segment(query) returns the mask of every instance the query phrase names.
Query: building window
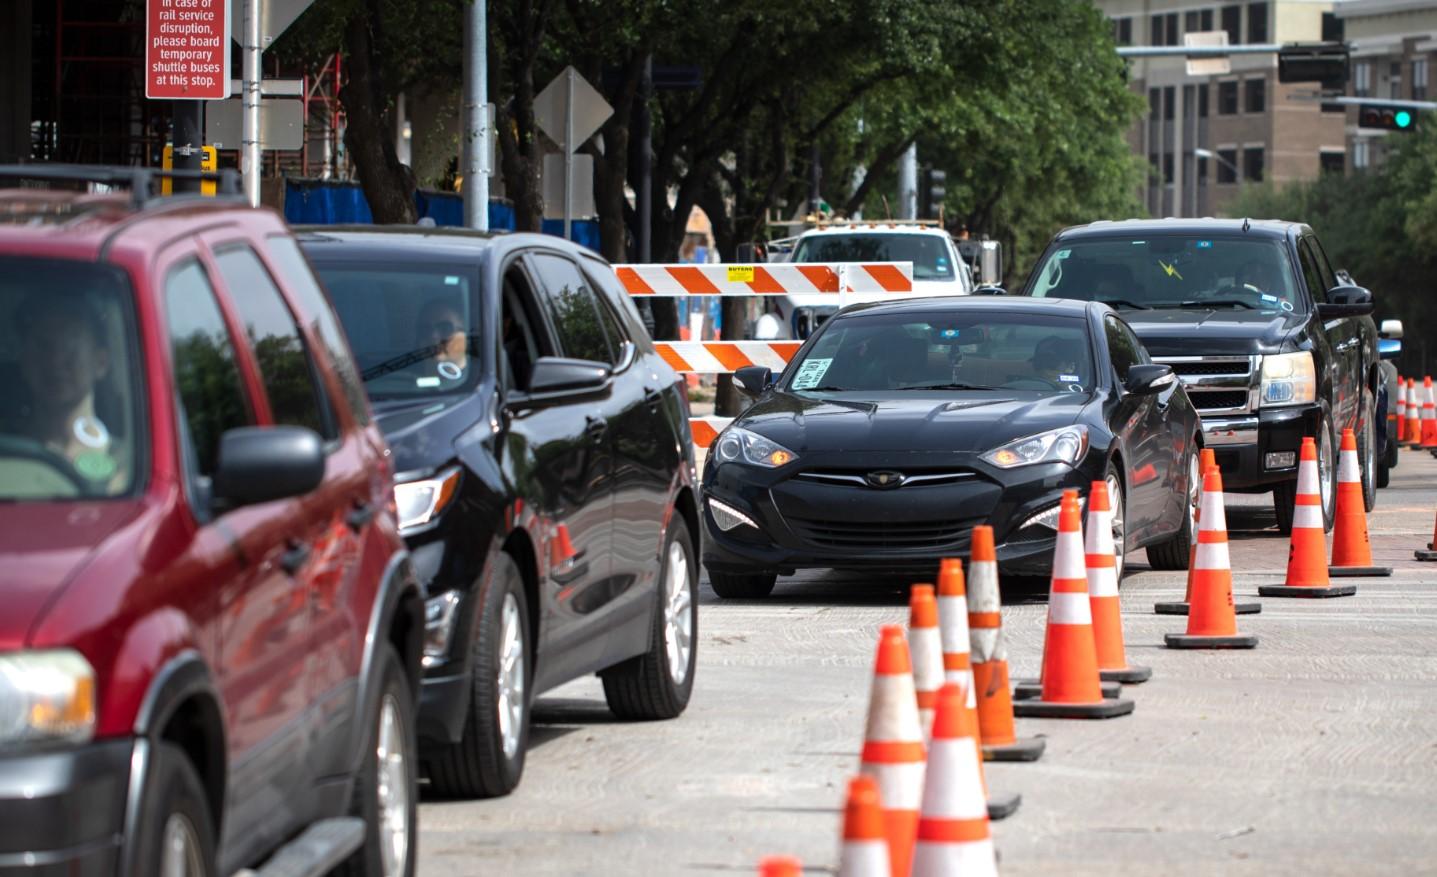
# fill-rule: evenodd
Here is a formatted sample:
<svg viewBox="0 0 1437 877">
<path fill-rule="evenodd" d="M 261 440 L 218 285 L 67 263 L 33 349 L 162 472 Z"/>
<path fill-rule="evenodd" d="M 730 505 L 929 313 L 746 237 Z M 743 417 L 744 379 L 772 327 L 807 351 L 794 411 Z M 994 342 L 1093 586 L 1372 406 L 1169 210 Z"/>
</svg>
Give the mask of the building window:
<svg viewBox="0 0 1437 877">
<path fill-rule="evenodd" d="M 1180 45 L 1182 41 L 1179 34 L 1179 18 L 1177 13 L 1172 13 L 1165 16 L 1166 45 L 1171 46 L 1176 46 Z"/>
<path fill-rule="evenodd" d="M 1184 14 L 1184 29 L 1185 33 L 1206 32 L 1213 30 L 1213 11 L 1210 9 L 1189 11 Z"/>
<path fill-rule="evenodd" d="M 1400 75 L 1393 75 L 1389 81 L 1389 98 L 1399 101 L 1402 97 L 1402 80 Z"/>
<path fill-rule="evenodd" d="M 1248 4 L 1248 42 L 1258 44 L 1265 43 L 1269 40 L 1268 25 L 1268 5 L 1264 2 Z"/>
<path fill-rule="evenodd" d="M 1411 67 L 1412 86 L 1411 94 L 1412 100 L 1426 100 L 1428 91 L 1428 63 L 1426 59 L 1413 59 Z"/>
<path fill-rule="evenodd" d="M 1238 152 L 1236 148 L 1218 149 L 1216 153 L 1218 166 L 1217 173 L 1217 183 L 1222 184 L 1231 184 L 1237 182 L 1237 168 Z"/>
<path fill-rule="evenodd" d="M 1264 147 L 1248 147 L 1243 150 L 1243 180 L 1248 181 L 1259 182 L 1263 179 L 1264 153 Z"/>
<path fill-rule="evenodd" d="M 1200 19 L 1201 27 L 1200 29 L 1205 32 L 1209 32 L 1213 30 L 1214 18 L 1214 14 L 1212 9 L 1206 9 L 1201 11 Z"/>
<path fill-rule="evenodd" d="M 1241 7 L 1236 5 L 1221 7 L 1221 28 L 1227 32 L 1230 45 L 1241 44 Z"/>
<path fill-rule="evenodd" d="M 1161 89 L 1157 88 L 1149 88 L 1149 118 L 1155 121 L 1161 117 Z"/>
<path fill-rule="evenodd" d="M 1174 168 L 1174 157 L 1172 153 L 1165 153 L 1163 156 L 1162 166 L 1163 170 L 1163 180 L 1166 185 L 1172 185 L 1175 179 Z"/>
<path fill-rule="evenodd" d="M 1245 112 L 1259 114 L 1265 112 L 1265 90 L 1266 82 L 1265 78 L 1248 79 L 1245 84 Z"/>
<path fill-rule="evenodd" d="M 1151 37 L 1151 44 L 1155 46 L 1176 46 L 1181 44 L 1179 33 L 1179 18 L 1177 12 L 1165 15 L 1156 14 L 1151 17 L 1150 29 Z"/>
<path fill-rule="evenodd" d="M 1368 167 L 1370 162 L 1369 143 L 1365 140 L 1354 140 L 1352 147 L 1352 164 L 1355 169 L 1364 169 Z"/>
<path fill-rule="evenodd" d="M 1112 20 L 1114 42 L 1118 46 L 1128 46 L 1132 45 L 1132 22 L 1131 18 L 1122 18 Z"/>
<path fill-rule="evenodd" d="M 1218 115 L 1235 115 L 1238 111 L 1238 81 L 1225 81 L 1218 84 L 1218 104 L 1217 111 Z"/>
<path fill-rule="evenodd" d="M 1367 61 L 1358 61 L 1353 64 L 1352 74 L 1354 97 L 1367 97 L 1372 95 L 1372 64 Z"/>
<path fill-rule="evenodd" d="M 1175 114 L 1175 106 L 1176 102 L 1174 85 L 1163 88 L 1163 98 L 1164 102 L 1163 117 L 1164 121 L 1173 121 Z"/>
<path fill-rule="evenodd" d="M 1320 171 L 1325 174 L 1342 174 L 1345 170 L 1345 152 L 1336 150 L 1321 150 L 1320 155 Z"/>
<path fill-rule="evenodd" d="M 1206 118 L 1209 113 L 1209 88 L 1208 84 L 1204 83 L 1198 86 L 1197 95 L 1197 114 L 1199 118 Z"/>
<path fill-rule="evenodd" d="M 1333 12 L 1323 12 L 1322 17 L 1322 41 L 1327 42 L 1344 42 L 1344 21 Z"/>
<path fill-rule="evenodd" d="M 1196 182 L 1199 187 L 1206 186 L 1208 182 L 1209 168 L 1210 161 L 1205 158 L 1195 158 L 1196 172 Z"/>
</svg>

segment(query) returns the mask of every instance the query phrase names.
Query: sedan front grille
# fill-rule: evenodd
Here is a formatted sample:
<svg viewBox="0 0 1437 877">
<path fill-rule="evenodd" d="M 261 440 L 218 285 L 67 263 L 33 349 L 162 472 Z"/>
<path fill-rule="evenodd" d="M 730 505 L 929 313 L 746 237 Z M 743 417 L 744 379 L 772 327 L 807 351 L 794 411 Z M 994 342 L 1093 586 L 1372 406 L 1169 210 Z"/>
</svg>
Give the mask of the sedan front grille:
<svg viewBox="0 0 1437 877">
<path fill-rule="evenodd" d="M 970 470 L 938 470 L 916 469 L 899 472 L 904 478 L 901 488 L 950 484 L 976 477 L 976 473 Z M 841 486 L 871 488 L 866 478 L 868 472 L 874 470 L 807 470 L 796 474 L 792 477 L 798 480 Z"/>
<path fill-rule="evenodd" d="M 851 549 L 901 550 L 941 549 L 959 552 L 967 551 L 976 520 L 958 520 L 911 522 L 878 521 L 860 522 L 790 518 L 789 522 L 799 537 L 814 545 L 826 548 Z"/>
</svg>

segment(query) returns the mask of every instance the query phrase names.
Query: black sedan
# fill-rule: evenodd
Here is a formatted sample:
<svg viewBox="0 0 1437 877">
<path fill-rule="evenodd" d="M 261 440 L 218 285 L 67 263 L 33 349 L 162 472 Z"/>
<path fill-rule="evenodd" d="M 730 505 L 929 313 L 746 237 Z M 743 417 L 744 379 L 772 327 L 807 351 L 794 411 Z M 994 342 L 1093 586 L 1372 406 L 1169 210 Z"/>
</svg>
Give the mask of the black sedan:
<svg viewBox="0 0 1437 877">
<path fill-rule="evenodd" d="M 1152 364 L 1133 332 L 1109 306 L 1089 302 L 963 297 L 912 299 L 846 308 L 822 326 L 776 379 L 764 368 L 741 369 L 736 378 L 757 401 L 720 434 L 708 452 L 703 481 L 704 559 L 714 590 L 722 597 L 759 597 L 771 592 L 777 576 L 810 567 L 932 573 L 941 557 L 967 556 L 972 528 L 985 522 L 994 528 L 1003 573 L 1046 576 L 1050 568 L 1061 493 L 1105 478 L 1115 502 L 1114 528 L 1120 564 L 1127 553 L 1146 546 L 1150 563 L 1161 570 L 1186 568 L 1200 486 L 1197 459 L 1202 433 L 1198 416 L 1169 366 Z"/>
</svg>

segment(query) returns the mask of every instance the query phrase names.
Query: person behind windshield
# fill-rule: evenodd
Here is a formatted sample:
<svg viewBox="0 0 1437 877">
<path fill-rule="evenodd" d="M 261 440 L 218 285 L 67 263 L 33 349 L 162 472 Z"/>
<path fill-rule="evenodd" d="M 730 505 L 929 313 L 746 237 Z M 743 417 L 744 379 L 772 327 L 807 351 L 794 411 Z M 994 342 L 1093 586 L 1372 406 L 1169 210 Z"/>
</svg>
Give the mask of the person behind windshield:
<svg viewBox="0 0 1437 877">
<path fill-rule="evenodd" d="M 1272 273 L 1265 263 L 1255 260 L 1245 263 L 1239 271 L 1237 281 L 1240 289 L 1263 293 L 1271 293 L 1273 285 Z"/>
<path fill-rule="evenodd" d="M 1050 336 L 1045 338 L 1036 345 L 1034 350 L 1033 365 L 1034 372 L 1038 377 L 1055 385 L 1074 383 L 1077 379 L 1078 353 L 1073 343 L 1056 336 Z"/>
<path fill-rule="evenodd" d="M 467 365 L 468 341 L 467 325 L 456 302 L 446 297 L 437 297 L 429 300 L 421 309 L 416 324 L 416 346 L 433 349 L 432 357 L 440 364 L 438 370 L 441 376 L 453 380 L 460 378 Z"/>
<path fill-rule="evenodd" d="M 96 411 L 96 389 L 112 367 L 104 321 L 90 301 L 78 294 L 49 292 L 28 297 L 15 311 L 16 328 L 21 339 L 20 369 L 22 401 L 13 423 L 7 424 L 4 431 L 33 441 L 67 461 L 79 476 L 101 488 L 123 485 L 128 478 L 122 467 L 127 455 L 119 452 L 116 439 Z"/>
</svg>

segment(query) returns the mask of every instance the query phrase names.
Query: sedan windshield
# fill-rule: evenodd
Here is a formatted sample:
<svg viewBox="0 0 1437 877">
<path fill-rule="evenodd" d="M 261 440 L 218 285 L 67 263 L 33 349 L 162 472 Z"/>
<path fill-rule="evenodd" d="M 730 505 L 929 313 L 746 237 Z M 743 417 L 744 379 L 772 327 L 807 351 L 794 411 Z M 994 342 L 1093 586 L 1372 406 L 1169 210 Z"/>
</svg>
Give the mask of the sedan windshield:
<svg viewBox="0 0 1437 877">
<path fill-rule="evenodd" d="M 955 275 L 949 248 L 942 237 L 929 234 L 871 233 L 867 234 L 822 234 L 810 236 L 800 241 L 793 256 L 793 262 L 913 262 L 914 280 L 953 280 Z"/>
<path fill-rule="evenodd" d="M 0 500 L 53 500 L 121 496 L 136 488 L 142 423 L 136 412 L 139 400 L 138 360 L 131 291 L 126 275 L 117 269 L 91 262 L 0 256 Z"/>
<path fill-rule="evenodd" d="M 1305 312 L 1292 269 L 1281 243 L 1275 240 L 1247 239 L 1166 234 L 1150 238 L 1110 238 L 1068 241 L 1053 249 L 1033 277 L 1030 296 L 1106 302 L 1118 309 L 1171 308 L 1197 308 Z"/>
<path fill-rule="evenodd" d="M 787 390 L 815 394 L 858 391 L 943 392 L 960 391 L 1027 390 L 1047 393 L 1086 392 L 1093 387 L 1094 375 L 1086 322 L 1081 319 L 1033 314 L 996 313 L 976 310 L 967 312 L 905 314 L 855 314 L 830 320 L 802 357 L 787 368 Z"/>
<path fill-rule="evenodd" d="M 478 341 L 477 273 L 472 266 L 392 263 L 377 265 L 335 260 L 309 253 L 341 320 L 357 360 L 366 389 L 372 400 L 423 398 L 471 387 L 478 371 L 477 345 Z"/>
</svg>

